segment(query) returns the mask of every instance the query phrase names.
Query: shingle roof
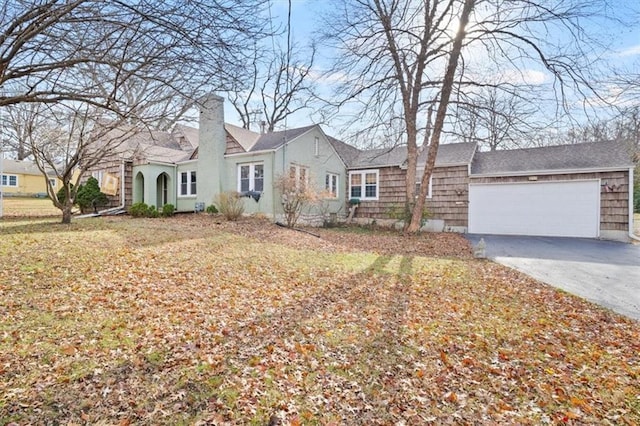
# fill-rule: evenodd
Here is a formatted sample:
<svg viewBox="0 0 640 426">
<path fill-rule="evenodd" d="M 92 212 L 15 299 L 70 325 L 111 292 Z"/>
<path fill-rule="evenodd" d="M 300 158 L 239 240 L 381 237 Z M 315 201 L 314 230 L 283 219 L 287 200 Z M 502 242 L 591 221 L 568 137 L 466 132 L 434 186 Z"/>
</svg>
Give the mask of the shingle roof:
<svg viewBox="0 0 640 426">
<path fill-rule="evenodd" d="M 245 151 L 249 151 L 257 142 L 261 135 L 260 133 L 257 133 L 250 130 L 226 123 L 225 124 L 225 129 L 229 135 L 239 143 Z"/>
<path fill-rule="evenodd" d="M 40 171 L 34 162 L 21 160 L 2 159 L 2 174 L 12 174 L 35 175 L 41 175 Z M 47 173 L 50 174 L 54 172 L 50 171 Z"/>
<path fill-rule="evenodd" d="M 330 136 L 327 136 L 328 142 L 332 145 L 334 149 L 345 165 L 348 165 L 354 162 L 355 159 L 360 155 L 362 151 L 353 146 L 339 140 Z"/>
<path fill-rule="evenodd" d="M 406 162 L 407 156 L 407 146 L 398 146 L 391 148 L 387 148 L 362 151 L 357 157 L 349 166 L 353 168 L 377 167 L 388 166 L 401 166 Z M 454 143 L 450 144 L 443 144 L 438 147 L 438 152 L 436 158 L 436 166 L 441 167 L 450 165 L 467 164 L 471 163 L 476 149 L 476 143 Z M 428 146 L 419 155 L 419 163 L 424 163 L 428 154 Z"/>
<path fill-rule="evenodd" d="M 628 168 L 633 166 L 629 152 L 625 144 L 618 142 L 600 142 L 598 143 L 586 143 L 500 151 L 480 152 L 475 155 L 471 171 L 471 175 L 501 174 L 551 171 L 619 168 Z"/>
<path fill-rule="evenodd" d="M 174 128 L 172 133 L 179 132 L 183 135 L 193 149 L 197 148 L 199 144 L 199 129 L 189 126 L 177 124 Z"/>
<path fill-rule="evenodd" d="M 317 125 L 310 125 L 310 126 L 263 134 L 259 138 L 255 144 L 251 147 L 250 151 L 254 152 L 258 151 L 273 150 L 278 148 L 283 145 L 283 144 L 292 140 L 307 132 Z"/>
</svg>

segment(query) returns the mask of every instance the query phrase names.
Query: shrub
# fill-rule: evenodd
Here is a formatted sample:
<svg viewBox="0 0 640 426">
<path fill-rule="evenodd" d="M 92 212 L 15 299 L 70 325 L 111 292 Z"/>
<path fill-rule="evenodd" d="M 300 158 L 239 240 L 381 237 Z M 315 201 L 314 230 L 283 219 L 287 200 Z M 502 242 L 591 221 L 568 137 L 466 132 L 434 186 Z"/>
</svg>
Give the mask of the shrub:
<svg viewBox="0 0 640 426">
<path fill-rule="evenodd" d="M 147 217 L 152 218 L 157 218 L 160 216 L 160 212 L 157 209 L 155 205 L 152 205 L 148 207 L 147 213 Z"/>
<path fill-rule="evenodd" d="M 164 217 L 169 217 L 174 215 L 175 211 L 175 206 L 172 204 L 165 204 L 162 209 L 161 215 Z"/>
<path fill-rule="evenodd" d="M 97 206 L 103 206 L 108 203 L 108 199 L 106 195 L 101 192 L 98 181 L 94 177 L 90 177 L 85 184 L 79 186 L 76 196 L 76 204 L 80 207 L 82 214 L 92 209 L 97 212 Z"/>
<path fill-rule="evenodd" d="M 206 207 L 206 213 L 213 215 L 218 213 L 218 210 L 215 205 L 214 206 L 213 204 Z"/>
<path fill-rule="evenodd" d="M 217 197 L 217 204 L 218 204 L 220 213 L 222 213 L 227 220 L 234 221 L 238 220 L 244 212 L 244 203 L 240 196 L 239 192 L 231 191 L 227 191 L 225 192 L 221 192 Z"/>
<path fill-rule="evenodd" d="M 65 187 L 63 186 L 58 190 L 56 195 L 59 202 L 64 205 L 67 197 L 67 192 Z M 70 183 L 69 185 L 69 189 L 70 191 L 73 189 L 74 185 Z"/>
<path fill-rule="evenodd" d="M 414 204 L 406 203 L 404 204 L 397 204 L 391 207 L 387 211 L 387 216 L 392 219 L 403 222 L 406 226 L 411 221 L 413 206 Z M 425 206 L 422 211 L 421 222 L 421 227 L 424 225 L 430 216 L 430 214 Z"/>
<path fill-rule="evenodd" d="M 319 194 L 314 189 L 309 182 L 292 174 L 287 175 L 281 175 L 276 178 L 274 185 L 281 195 L 281 202 L 287 227 L 294 227 L 296 224 L 304 208 L 317 202 L 319 198 Z"/>
<path fill-rule="evenodd" d="M 128 210 L 129 214 L 133 217 L 146 217 L 148 212 L 149 208 L 144 202 L 140 202 L 133 204 Z"/>
</svg>

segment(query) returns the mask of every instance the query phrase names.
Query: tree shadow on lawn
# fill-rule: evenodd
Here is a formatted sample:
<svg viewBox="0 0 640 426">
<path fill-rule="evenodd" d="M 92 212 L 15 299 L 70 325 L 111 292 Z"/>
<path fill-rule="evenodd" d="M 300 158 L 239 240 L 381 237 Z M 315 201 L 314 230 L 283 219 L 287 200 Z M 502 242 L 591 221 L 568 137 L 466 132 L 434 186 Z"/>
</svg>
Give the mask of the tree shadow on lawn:
<svg viewBox="0 0 640 426">
<path fill-rule="evenodd" d="M 157 360 L 149 356 L 149 348 L 141 348 L 133 360 L 128 358 L 117 366 L 100 368 L 100 373 L 89 373 L 70 382 L 57 382 L 30 404 L 41 411 L 35 412 L 13 400 L 4 405 L 17 420 L 88 421 L 123 419 L 153 423 L 162 418 L 162 423 L 175 421 L 178 417 L 161 417 L 170 412 L 218 421 L 243 422 L 258 418 L 266 424 L 272 415 L 282 410 L 282 400 L 255 402 L 255 394 L 269 395 L 285 386 L 296 388 L 297 402 L 304 410 L 312 406 L 314 398 L 330 390 L 332 394 L 318 415 L 323 418 L 334 416 L 358 423 L 375 420 L 388 422 L 403 409 L 402 384 L 397 374 L 407 348 L 402 336 L 410 294 L 405 287 L 411 284 L 407 278 L 412 272 L 413 257 L 401 256 L 397 272 L 388 269 L 394 257 L 380 256 L 359 273 L 345 275 L 338 283 L 334 280 L 315 286 L 309 282 L 300 298 L 269 313 L 264 313 L 241 323 L 229 324 L 223 336 L 213 336 L 205 329 L 203 343 L 194 344 L 189 349 L 174 346 L 153 349 L 162 351 Z M 224 358 L 219 365 L 205 367 L 200 360 L 206 359 L 206 353 L 220 350 Z M 290 382 L 295 371 L 302 371 L 305 378 Z M 259 405 L 258 412 L 251 413 L 247 400 Z M 243 380 L 253 383 L 252 390 L 241 386 Z M 387 395 L 398 393 L 397 401 L 386 400 Z M 273 382 L 267 377 L 274 374 Z"/>
</svg>

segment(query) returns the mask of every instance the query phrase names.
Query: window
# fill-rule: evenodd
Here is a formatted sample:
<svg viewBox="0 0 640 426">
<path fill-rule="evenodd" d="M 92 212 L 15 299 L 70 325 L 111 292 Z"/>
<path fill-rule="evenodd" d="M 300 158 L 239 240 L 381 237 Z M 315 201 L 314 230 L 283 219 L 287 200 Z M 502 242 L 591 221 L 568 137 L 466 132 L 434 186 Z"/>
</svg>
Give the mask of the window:
<svg viewBox="0 0 640 426">
<path fill-rule="evenodd" d="M 49 178 L 48 180 L 50 185 L 51 185 L 52 188 L 55 188 L 57 185 L 57 180 L 53 178 Z"/>
<path fill-rule="evenodd" d="M 320 146 L 319 137 L 315 137 L 314 154 L 316 157 L 320 155 Z"/>
<path fill-rule="evenodd" d="M 102 188 L 102 184 L 104 171 L 102 170 L 98 171 L 93 171 L 92 173 L 92 177 L 96 179 L 98 182 L 99 187 Z"/>
<path fill-rule="evenodd" d="M 18 176 L 16 175 L 4 175 L 3 173 L 2 178 L 2 186 L 13 187 L 17 187 L 18 185 Z"/>
<path fill-rule="evenodd" d="M 357 198 L 363 200 L 378 200 L 378 179 L 379 175 L 378 170 L 363 170 L 361 171 L 351 171 L 349 174 L 349 190 L 350 198 Z"/>
<path fill-rule="evenodd" d="M 303 188 L 307 186 L 309 182 L 309 175 L 308 168 L 303 166 L 297 165 L 290 165 L 290 177 L 296 180 L 296 188 Z"/>
<path fill-rule="evenodd" d="M 196 171 L 187 171 L 185 172 L 180 172 L 179 189 L 179 196 L 194 196 L 197 194 L 196 187 Z"/>
<path fill-rule="evenodd" d="M 339 176 L 337 174 L 331 173 L 327 173 L 325 179 L 325 190 L 334 198 L 338 198 L 338 180 Z"/>
<path fill-rule="evenodd" d="M 242 164 L 238 165 L 238 192 L 246 192 L 250 191 L 261 192 L 264 190 L 264 165 L 261 163 L 251 163 L 247 164 Z"/>
<path fill-rule="evenodd" d="M 420 192 L 421 182 L 420 180 L 422 175 L 421 173 L 417 173 L 416 192 L 416 196 L 417 198 Z M 432 192 L 433 176 L 434 175 L 430 176 L 429 185 L 426 197 L 428 199 L 432 198 Z"/>
</svg>

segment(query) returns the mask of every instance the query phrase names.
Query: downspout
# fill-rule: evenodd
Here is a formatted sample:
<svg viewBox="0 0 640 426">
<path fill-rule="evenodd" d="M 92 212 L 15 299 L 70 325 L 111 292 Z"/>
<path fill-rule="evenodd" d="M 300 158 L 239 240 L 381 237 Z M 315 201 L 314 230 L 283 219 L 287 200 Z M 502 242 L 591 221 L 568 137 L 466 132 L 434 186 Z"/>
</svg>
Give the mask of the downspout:
<svg viewBox="0 0 640 426">
<path fill-rule="evenodd" d="M 634 199 L 633 201 L 634 193 L 634 168 L 630 166 L 629 173 L 629 207 L 629 232 L 628 234 L 630 239 L 637 242 L 640 242 L 640 238 L 634 235 Z"/>
<path fill-rule="evenodd" d="M 126 203 L 125 186 L 125 161 L 123 160 L 121 164 L 121 184 L 120 193 L 121 203 L 119 206 L 105 210 L 100 211 L 99 214 L 110 213 L 108 212 L 116 211 L 124 209 Z"/>
<path fill-rule="evenodd" d="M 174 176 L 173 174 L 174 180 L 174 205 L 176 212 L 178 209 L 178 200 L 177 196 L 178 192 L 178 184 L 177 167 L 177 163 L 173 163 L 174 171 Z M 196 192 L 198 192 L 197 189 L 196 187 Z"/>
</svg>

